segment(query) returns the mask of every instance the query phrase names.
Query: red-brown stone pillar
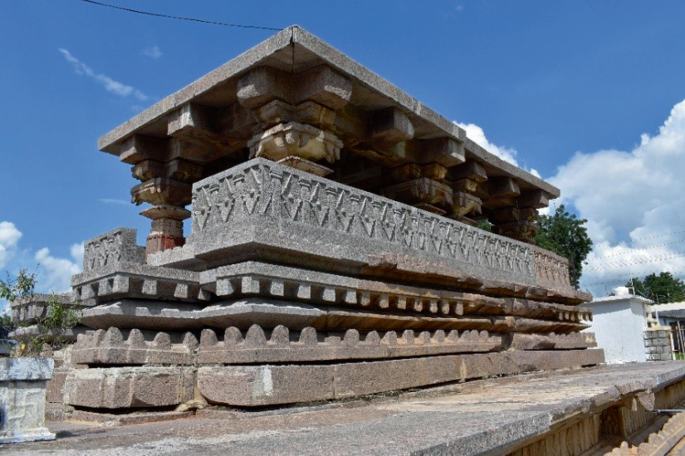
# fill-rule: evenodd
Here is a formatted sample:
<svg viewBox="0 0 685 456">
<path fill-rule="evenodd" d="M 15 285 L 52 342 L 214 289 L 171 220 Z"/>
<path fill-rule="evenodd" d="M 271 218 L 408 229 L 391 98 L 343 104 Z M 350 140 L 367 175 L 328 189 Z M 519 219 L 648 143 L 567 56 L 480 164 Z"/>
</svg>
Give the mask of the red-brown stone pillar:
<svg viewBox="0 0 685 456">
<path fill-rule="evenodd" d="M 191 216 L 191 212 L 184 208 L 165 205 L 151 207 L 141 212 L 142 215 L 152 220 L 150 234 L 147 239 L 146 244 L 146 253 L 147 255 L 184 245 L 185 241 L 183 234 L 183 220 Z"/>
</svg>

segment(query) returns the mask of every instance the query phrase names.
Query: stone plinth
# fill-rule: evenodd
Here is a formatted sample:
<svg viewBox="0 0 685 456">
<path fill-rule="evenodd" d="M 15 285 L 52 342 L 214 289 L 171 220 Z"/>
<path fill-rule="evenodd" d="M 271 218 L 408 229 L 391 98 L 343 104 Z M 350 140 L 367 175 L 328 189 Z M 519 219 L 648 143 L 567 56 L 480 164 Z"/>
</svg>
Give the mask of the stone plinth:
<svg viewBox="0 0 685 456">
<path fill-rule="evenodd" d="M 199 411 L 190 419 L 115 427 L 70 423 L 71 437 L 53 442 L 28 444 L 17 447 L 16 451 L 29 456 L 74 451 L 86 455 L 107 453 L 124 454 L 145 451 L 158 451 L 173 455 L 202 454 L 224 454 L 229 447 L 232 455 L 263 455 L 274 451 L 286 455 L 319 455 L 323 454 L 376 455 L 414 454 L 437 455 L 550 455 L 577 456 L 590 454 L 651 455 L 679 454 L 677 446 L 685 434 L 684 413 L 670 416 L 654 412 L 659 409 L 681 408 L 685 395 L 685 362 L 654 362 L 607 366 L 575 371 L 540 373 L 480 381 L 365 399 L 345 404 L 324 404 L 258 412 L 207 408 Z M 157 414 L 116 415 L 77 411 L 73 417 L 82 421 L 101 418 L 125 422 L 176 418 Z M 281 379 L 272 372 L 272 384 L 277 384 Z"/>
<path fill-rule="evenodd" d="M 56 436 L 45 427 L 46 397 L 46 382 L 52 378 L 53 366 L 53 359 L 27 358 L 6 358 L 0 360 L 0 404 L 2 408 L 0 412 L 0 443 L 15 443 L 40 440 L 53 440 Z"/>
</svg>

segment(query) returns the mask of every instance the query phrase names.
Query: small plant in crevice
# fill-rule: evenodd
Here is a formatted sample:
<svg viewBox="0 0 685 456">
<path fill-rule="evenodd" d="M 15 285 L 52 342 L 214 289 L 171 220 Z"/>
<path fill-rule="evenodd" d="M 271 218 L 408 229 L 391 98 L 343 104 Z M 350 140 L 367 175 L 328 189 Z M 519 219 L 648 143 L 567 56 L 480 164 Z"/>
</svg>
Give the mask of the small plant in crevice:
<svg viewBox="0 0 685 456">
<path fill-rule="evenodd" d="M 66 333 L 80 323 L 82 315 L 82 306 L 78 303 L 69 303 L 59 295 L 53 292 L 44 301 L 44 307 L 36 312 L 30 320 L 20 321 L 14 321 L 8 313 L 4 314 L 0 319 L 0 323 L 5 331 L 9 332 L 21 328 L 25 328 L 29 332 L 22 337 L 23 343 L 17 344 L 14 355 L 19 356 L 40 356 L 45 349 L 59 350 L 69 343 Z M 10 302 L 23 301 L 28 305 L 36 294 L 37 272 L 30 273 L 25 269 L 21 269 L 18 273 L 16 278 L 12 278 L 8 272 L 6 281 L 0 280 L 0 299 L 4 299 Z"/>
</svg>

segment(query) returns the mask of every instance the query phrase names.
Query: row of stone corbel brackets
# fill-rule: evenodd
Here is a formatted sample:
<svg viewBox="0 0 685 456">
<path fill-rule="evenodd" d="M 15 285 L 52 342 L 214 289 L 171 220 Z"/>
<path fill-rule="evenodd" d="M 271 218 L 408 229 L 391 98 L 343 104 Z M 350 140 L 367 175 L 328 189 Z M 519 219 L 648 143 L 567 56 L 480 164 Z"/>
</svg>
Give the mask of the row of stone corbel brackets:
<svg viewBox="0 0 685 456">
<path fill-rule="evenodd" d="M 351 329 L 340 335 L 319 334 L 314 328 L 309 327 L 293 334 L 284 326 L 278 326 L 269 332 L 256 325 L 252 325 L 245 333 L 234 327 L 226 329 L 221 341 L 213 330 L 206 329 L 202 331 L 199 343 L 192 333 L 185 334 L 181 343 L 173 344 L 168 333 L 158 332 L 152 341 L 146 341 L 142 332 L 136 329 L 131 330 L 126 340 L 119 329 L 112 327 L 106 331 L 99 330 L 91 334 L 80 334 L 72 350 L 72 362 L 77 364 L 100 365 L 133 365 L 156 364 L 188 365 L 195 364 L 248 364 L 278 362 L 309 362 L 400 358 L 448 354 L 499 351 L 509 346 L 523 346 L 524 340 L 507 340 L 500 334 L 490 334 L 486 331 L 425 331 L 418 333 L 411 330 L 404 331 L 400 334 L 394 331 L 383 332 L 371 331 L 362 338 L 357 330 Z M 592 333 L 562 335 L 550 334 L 534 336 L 540 341 L 544 341 L 543 349 L 583 349 L 597 346 Z M 524 338 L 529 335 L 515 335 Z"/>
<path fill-rule="evenodd" d="M 73 282 L 73 300 L 90 307 L 121 299 L 149 299 L 198 304 L 242 296 L 263 296 L 275 299 L 315 304 L 374 309 L 386 312 L 406 312 L 439 316 L 487 315 L 537 318 L 561 322 L 578 323 L 592 320 L 591 310 L 581 307 L 541 302 L 520 298 L 498 298 L 477 294 L 417 287 L 371 280 L 364 280 L 340 275 L 256 262 L 249 262 L 221 267 L 201 273 L 123 262 L 75 276 Z"/>
</svg>

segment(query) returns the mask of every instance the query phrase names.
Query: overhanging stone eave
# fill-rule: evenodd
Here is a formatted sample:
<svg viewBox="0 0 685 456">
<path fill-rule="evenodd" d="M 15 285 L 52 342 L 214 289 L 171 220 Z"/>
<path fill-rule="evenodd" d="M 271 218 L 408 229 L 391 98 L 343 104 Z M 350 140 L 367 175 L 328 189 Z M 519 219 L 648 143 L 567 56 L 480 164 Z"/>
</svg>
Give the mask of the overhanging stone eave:
<svg viewBox="0 0 685 456">
<path fill-rule="evenodd" d="M 560 196 L 560 190 L 554 186 L 531 174 L 501 159 L 469 139 L 465 131 L 453 122 L 447 119 L 380 76 L 300 27 L 294 26 L 293 31 L 293 43 L 298 44 L 316 55 L 328 64 L 348 76 L 352 77 L 353 81 L 364 85 L 373 91 L 381 94 L 392 102 L 387 106 L 399 107 L 410 114 L 430 123 L 446 135 L 451 138 L 464 143 L 467 155 L 501 170 L 507 174 L 547 193 L 551 200 Z"/>
<path fill-rule="evenodd" d="M 557 198 L 560 194 L 559 189 L 529 173 L 503 160 L 479 146 L 467 137 L 466 132 L 453 122 L 445 118 L 406 93 L 396 86 L 310 33 L 298 26 L 291 26 L 280 32 L 175 93 L 167 97 L 100 138 L 97 145 L 100 150 L 116 155 L 118 154 L 118 145 L 125 139 L 151 125 L 182 105 L 210 92 L 218 86 L 238 77 L 253 68 L 264 65 L 276 67 L 278 62 L 270 62 L 270 58 L 292 45 L 292 67 L 312 67 L 318 63 L 311 60 L 312 55 L 321 63 L 325 63 L 350 78 L 354 84 L 362 85 L 387 100 L 387 105 L 382 107 L 397 107 L 413 118 L 418 118 L 437 130 L 430 137 L 445 136 L 464 143 L 467 156 L 494 168 L 534 188 L 544 191 L 550 199 Z M 298 46 L 307 51 L 309 55 L 297 54 Z"/>
<path fill-rule="evenodd" d="M 173 110 L 224 83 L 230 79 L 238 76 L 250 69 L 257 66 L 277 52 L 291 46 L 294 27 L 288 27 L 193 82 L 173 94 L 166 97 L 113 130 L 98 139 L 98 149 L 111 154 L 118 155 L 118 143 L 142 129 L 163 117 Z"/>
</svg>

